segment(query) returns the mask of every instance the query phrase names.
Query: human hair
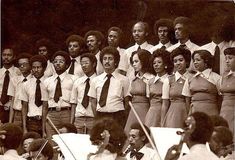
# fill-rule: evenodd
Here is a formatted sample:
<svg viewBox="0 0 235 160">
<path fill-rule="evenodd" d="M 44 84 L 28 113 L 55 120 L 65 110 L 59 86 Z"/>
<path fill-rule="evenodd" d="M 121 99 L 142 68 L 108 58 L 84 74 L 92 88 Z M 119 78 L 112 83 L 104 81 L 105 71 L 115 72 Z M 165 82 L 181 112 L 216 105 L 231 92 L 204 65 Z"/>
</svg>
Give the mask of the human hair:
<svg viewBox="0 0 235 160">
<path fill-rule="evenodd" d="M 190 34 L 190 30 L 192 29 L 192 22 L 190 18 L 181 16 L 176 18 L 175 18 L 174 22 L 174 26 L 176 26 L 176 24 L 183 24 L 183 25 L 187 32 L 188 33 Z"/>
<path fill-rule="evenodd" d="M 55 57 L 60 56 L 64 57 L 65 59 L 66 66 L 67 64 L 69 66 L 71 62 L 71 61 L 70 57 L 68 53 L 64 51 L 58 51 L 54 53 L 52 57 L 52 61 L 54 61 Z"/>
<path fill-rule="evenodd" d="M 7 123 L 3 124 L 0 128 L 0 131 L 6 131 L 6 133 L 2 133 L 5 135 L 5 138 L 3 139 L 0 138 L 1 142 L 6 149 L 16 149 L 18 148 L 20 144 L 22 139 L 23 133 L 22 129 L 18 126 L 12 123 Z"/>
<path fill-rule="evenodd" d="M 118 50 L 114 47 L 109 46 L 107 47 L 106 47 L 101 50 L 100 57 L 100 61 L 103 65 L 103 58 L 105 54 L 109 54 L 113 55 L 115 63 L 115 67 L 117 68 L 119 64 L 120 60 L 120 55 Z"/>
<path fill-rule="evenodd" d="M 140 24 L 144 26 L 145 33 L 149 33 L 149 24 L 146 22 L 140 21 L 136 23 L 135 23 L 132 28 L 133 31 L 133 29 L 136 24 Z"/>
<path fill-rule="evenodd" d="M 194 62 L 194 58 L 196 54 L 199 54 L 202 60 L 203 58 L 204 62 L 207 66 L 207 68 L 212 68 L 213 64 L 213 57 L 209 51 L 205 50 L 197 50 L 193 52 L 192 57 L 192 58 Z"/>
<path fill-rule="evenodd" d="M 191 116 L 194 118 L 195 122 L 195 128 L 191 134 L 190 136 L 190 140 L 194 142 L 196 142 L 200 144 L 204 144 L 209 141 L 213 131 L 213 127 L 214 127 L 212 122 L 209 116 L 206 114 L 202 112 L 195 112 L 190 115 Z"/>
<path fill-rule="evenodd" d="M 171 60 L 170 58 L 170 54 L 167 50 L 163 49 L 158 49 L 154 51 L 152 55 L 151 62 L 151 66 L 153 66 L 153 62 L 156 57 L 160 57 L 163 61 L 163 63 L 166 67 L 165 69 L 168 74 L 171 74 L 173 69 L 173 65 Z"/>
<path fill-rule="evenodd" d="M 214 131 L 216 134 L 216 135 L 221 143 L 222 143 L 223 146 L 225 146 L 229 145 L 233 143 L 233 134 L 229 129 L 229 128 L 222 126 L 216 126 L 218 127 L 214 127 Z"/>
<path fill-rule="evenodd" d="M 85 53 L 81 55 L 80 60 L 81 61 L 84 57 L 89 58 L 89 60 L 93 63 L 91 64 L 95 64 L 95 68 L 94 66 L 95 69 L 97 65 L 97 59 L 94 54 L 90 53 Z"/>
<path fill-rule="evenodd" d="M 48 157 L 48 160 L 52 160 L 53 156 L 53 150 L 52 146 L 48 141 L 47 143 L 45 142 L 48 140 L 44 139 L 35 139 L 31 144 L 30 142 L 29 151 L 30 152 L 38 151 L 38 150 L 46 143 L 46 145 L 44 147 L 41 152 L 45 157 Z"/>
<path fill-rule="evenodd" d="M 110 133 L 109 142 L 105 149 L 109 150 L 112 153 L 117 153 L 118 155 L 122 154 L 122 149 L 125 143 L 127 137 L 123 129 L 116 121 L 111 118 L 106 118 L 108 117 L 97 120 L 97 122 L 96 122 L 91 130 L 90 134 L 90 138 L 91 142 L 95 145 L 98 145 L 104 140 L 102 136 L 102 133 L 106 130 Z"/>
<path fill-rule="evenodd" d="M 183 56 L 186 62 L 186 67 L 187 69 L 190 65 L 191 59 L 191 52 L 189 50 L 182 47 L 178 47 L 172 51 L 171 54 L 171 60 L 173 64 L 174 57 L 181 55 Z"/>
<path fill-rule="evenodd" d="M 17 61 L 16 66 L 19 67 L 18 62 L 20 59 L 28 59 L 30 62 L 30 58 L 33 56 L 31 54 L 24 52 L 22 53 L 21 53 L 17 56 L 16 61 L 16 63 Z"/>
<path fill-rule="evenodd" d="M 224 51 L 224 55 L 235 55 L 235 47 L 228 47 L 230 48 L 226 48 Z"/>
<path fill-rule="evenodd" d="M 100 46 L 101 48 L 104 43 L 104 39 L 105 39 L 103 34 L 99 31 L 95 30 L 91 30 L 87 32 L 84 37 L 86 38 L 84 38 L 86 42 L 86 39 L 87 41 L 88 36 L 95 36 L 98 42 L 99 41 L 101 43 Z"/>
<path fill-rule="evenodd" d="M 67 47 L 68 47 L 70 42 L 75 42 L 73 41 L 78 42 L 80 48 L 80 52 L 83 52 L 85 50 L 86 44 L 84 38 L 79 35 L 70 35 L 66 40 L 65 42 Z"/>
<path fill-rule="evenodd" d="M 133 64 L 133 57 L 136 53 L 137 54 L 140 60 L 140 62 L 142 66 L 142 70 L 145 74 L 145 72 L 153 73 L 153 69 L 151 65 L 151 53 L 148 51 L 144 49 L 140 49 L 140 50 L 132 52 L 132 54 L 130 58 L 130 62 L 132 66 Z"/>
<path fill-rule="evenodd" d="M 218 115 L 211 115 L 210 117 L 214 126 L 215 127 L 219 126 L 223 126 L 228 128 L 229 126 L 227 121 L 222 117 Z"/>
<path fill-rule="evenodd" d="M 41 138 L 41 135 L 39 133 L 35 132 L 28 132 L 24 134 L 22 140 L 22 142 L 27 139 L 31 138 L 36 139 Z"/>
<path fill-rule="evenodd" d="M 39 47 L 45 46 L 47 49 L 48 55 L 47 55 L 49 59 L 54 52 L 55 51 L 55 47 L 53 43 L 50 39 L 46 38 L 42 38 L 38 40 L 37 40 L 35 44 L 35 52 L 36 50 L 38 55 L 38 51 Z"/>
<path fill-rule="evenodd" d="M 61 128 L 65 127 L 66 128 L 68 132 L 66 133 L 77 133 L 77 129 L 74 124 L 68 123 L 63 123 L 61 126 Z"/>
<path fill-rule="evenodd" d="M 146 135 L 145 134 L 144 130 L 143 129 L 139 123 L 133 123 L 130 128 L 132 129 L 136 129 L 139 130 L 139 135 L 140 137 L 145 136 L 146 137 L 144 141 L 145 144 L 149 142 L 149 141 Z M 146 126 L 144 124 L 144 127 L 149 135 L 150 135 L 150 129 Z"/>
<path fill-rule="evenodd" d="M 42 66 L 45 70 L 47 66 L 47 59 L 42 55 L 35 55 L 31 57 L 30 62 L 31 67 L 34 61 L 35 62 L 41 62 L 42 64 Z"/>
<path fill-rule="evenodd" d="M 110 28 L 109 27 L 108 34 L 112 31 L 114 31 L 118 33 L 119 38 L 123 37 L 122 36 L 123 32 L 119 27 L 114 26 Z"/>
<path fill-rule="evenodd" d="M 157 20 L 154 25 L 154 32 L 157 36 L 158 34 L 158 28 L 161 27 L 167 27 L 168 29 L 168 37 L 171 42 L 174 41 L 174 30 L 173 21 L 169 19 L 162 18 L 162 19 Z"/>
</svg>

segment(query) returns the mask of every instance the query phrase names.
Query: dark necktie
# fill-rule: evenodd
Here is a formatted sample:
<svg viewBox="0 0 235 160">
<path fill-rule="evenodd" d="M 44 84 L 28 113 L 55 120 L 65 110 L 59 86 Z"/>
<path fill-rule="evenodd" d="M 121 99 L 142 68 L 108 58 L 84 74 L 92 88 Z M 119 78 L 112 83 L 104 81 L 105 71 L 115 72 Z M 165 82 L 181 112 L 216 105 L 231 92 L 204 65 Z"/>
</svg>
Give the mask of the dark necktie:
<svg viewBox="0 0 235 160">
<path fill-rule="evenodd" d="M 58 102 L 60 97 L 62 96 L 61 85 L 61 81 L 59 75 L 57 78 L 57 82 L 54 96 L 54 101 L 57 103 Z"/>
<path fill-rule="evenodd" d="M 27 80 L 26 76 L 23 80 L 23 82 L 26 82 Z"/>
<path fill-rule="evenodd" d="M 179 47 L 187 49 L 187 46 L 184 44 L 180 44 L 180 46 Z"/>
<path fill-rule="evenodd" d="M 89 84 L 90 78 L 87 78 L 86 83 L 84 94 L 82 102 L 83 107 L 86 108 L 88 107 L 89 101 L 89 96 L 87 95 L 90 88 L 90 82 Z"/>
<path fill-rule="evenodd" d="M 104 84 L 102 88 L 102 89 L 99 102 L 100 107 L 104 107 L 106 104 L 107 97 L 110 83 L 110 78 L 113 76 L 111 74 L 107 74 L 107 79 Z"/>
<path fill-rule="evenodd" d="M 5 74 L 3 85 L 1 97 L 1 102 L 3 105 L 7 103 L 9 100 L 9 96 L 7 95 L 9 83 L 10 81 L 9 71 L 7 70 L 6 69 Z"/>
<path fill-rule="evenodd" d="M 220 50 L 218 45 L 217 44 L 215 48 L 214 59 L 214 64 L 213 71 L 219 74 L 220 74 Z"/>
<path fill-rule="evenodd" d="M 143 153 L 132 150 L 130 154 L 130 158 L 135 157 L 136 157 L 137 160 L 139 160 L 145 155 Z"/>
<path fill-rule="evenodd" d="M 73 74 L 74 75 L 75 61 L 77 60 L 73 59 L 71 61 L 71 66 L 69 70 L 69 74 Z"/>
<path fill-rule="evenodd" d="M 42 104 L 41 97 L 41 93 L 40 82 L 41 82 L 38 78 L 36 81 L 36 87 L 35 98 L 35 102 L 36 106 L 40 107 Z"/>
<path fill-rule="evenodd" d="M 137 51 L 141 49 L 140 45 L 137 50 Z"/>
<path fill-rule="evenodd" d="M 166 46 L 163 45 L 161 48 L 162 50 L 166 50 Z"/>
</svg>

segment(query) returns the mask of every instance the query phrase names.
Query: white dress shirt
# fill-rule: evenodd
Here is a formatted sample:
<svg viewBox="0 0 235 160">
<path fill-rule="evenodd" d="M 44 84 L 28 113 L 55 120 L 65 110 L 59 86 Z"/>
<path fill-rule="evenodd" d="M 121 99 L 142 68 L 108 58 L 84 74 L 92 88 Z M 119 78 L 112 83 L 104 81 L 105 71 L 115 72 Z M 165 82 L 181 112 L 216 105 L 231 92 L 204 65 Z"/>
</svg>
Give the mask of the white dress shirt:
<svg viewBox="0 0 235 160">
<path fill-rule="evenodd" d="M 118 47 L 117 48 L 118 52 L 119 50 L 120 57 L 120 61 L 118 67 L 119 70 L 122 70 L 126 72 L 128 68 L 128 59 L 126 54 L 125 49 Z"/>
<path fill-rule="evenodd" d="M 79 78 L 74 82 L 71 94 L 70 103 L 75 104 L 77 104 L 76 108 L 75 117 L 79 117 L 83 116 L 94 117 L 94 115 L 91 106 L 90 101 L 89 104 L 87 107 L 88 108 L 84 108 L 82 104 L 82 101 L 84 97 L 84 94 L 86 85 L 86 81 L 88 77 L 85 75 L 80 78 Z M 89 82 L 91 85 L 91 81 L 96 77 L 96 74 L 93 74 L 93 75 L 88 78 L 90 78 L 90 82 Z"/>
<path fill-rule="evenodd" d="M 23 101 L 28 102 L 28 111 L 27 116 L 29 117 L 38 116 L 42 116 L 42 105 L 38 107 L 35 103 L 35 99 L 36 85 L 37 85 L 36 80 L 38 80 L 34 77 L 32 78 L 31 78 L 25 82 L 23 84 L 22 88 L 22 92 L 19 97 L 19 99 Z M 48 101 L 48 94 L 44 84 L 45 77 L 44 76 L 40 78 L 40 79 L 41 99 L 43 101 Z"/>
<path fill-rule="evenodd" d="M 161 48 L 163 46 L 167 47 L 166 48 L 166 49 L 172 46 L 174 44 L 171 44 L 170 40 L 168 43 L 164 44 L 163 44 L 160 42 L 156 45 L 152 47 L 149 51 L 153 54 L 154 51 Z"/>
<path fill-rule="evenodd" d="M 125 76 L 122 75 L 115 70 L 112 74 L 110 81 L 109 89 L 107 98 L 106 105 L 102 107 L 100 107 L 99 103 L 98 103 L 100 99 L 102 88 L 104 84 L 107 79 L 107 73 L 104 72 L 104 73 L 94 78 L 91 82 L 90 89 L 88 93 L 88 96 L 92 97 L 97 99 L 97 108 L 96 110 L 100 112 L 115 112 L 119 111 L 124 110 L 124 106 L 123 102 L 125 97 L 129 95 L 129 88 L 130 84 L 129 79 Z"/>
<path fill-rule="evenodd" d="M 156 152 L 152 149 L 148 147 L 144 146 L 137 152 L 143 153 L 145 155 L 140 159 L 143 160 L 159 160 L 159 159 Z M 130 151 L 126 156 L 127 160 L 136 160 L 135 156 L 134 155 L 131 159 L 130 156 Z"/>
<path fill-rule="evenodd" d="M 53 75 L 55 72 L 54 66 L 53 65 L 50 61 L 49 59 L 47 62 L 47 66 L 45 71 L 44 74 L 45 77 L 49 77 Z"/>
<path fill-rule="evenodd" d="M 74 65 L 74 75 L 79 76 L 77 77 L 81 77 L 85 74 L 84 73 L 81 66 L 80 60 L 80 56 L 79 56 L 75 58 L 70 57 L 72 61 L 73 58 L 75 60 Z M 69 68 L 67 69 L 67 73 L 68 73 L 72 64 L 71 64 Z"/>
<path fill-rule="evenodd" d="M 23 158 L 18 155 L 17 151 L 13 149 L 11 149 L 7 150 L 4 154 L 5 155 L 0 155 L 0 160 L 27 160 Z"/>
<path fill-rule="evenodd" d="M 99 51 L 95 56 L 97 60 L 96 72 L 98 76 L 99 75 L 102 74 L 104 71 L 103 66 L 100 60 L 100 55 L 101 51 Z"/>
<path fill-rule="evenodd" d="M 213 153 L 207 149 L 206 145 L 202 144 L 197 144 L 193 146 L 190 149 L 189 154 L 185 155 L 178 159 L 179 160 L 219 160 L 219 158 Z"/>
<path fill-rule="evenodd" d="M 14 86 L 15 92 L 13 103 L 13 109 L 21 111 L 22 107 L 22 104 L 20 99 L 19 98 L 22 93 L 22 89 L 24 81 L 22 81 L 26 78 L 28 80 L 33 77 L 32 74 L 30 74 L 26 77 L 25 77 L 22 75 L 14 77 L 13 77 L 12 81 Z"/>
<path fill-rule="evenodd" d="M 49 108 L 54 107 L 70 107 L 70 99 L 72 87 L 75 80 L 73 75 L 71 75 L 66 72 L 65 72 L 60 75 L 56 74 L 55 74 L 52 76 L 47 78 L 44 82 L 46 88 L 48 93 L 48 106 Z M 56 88 L 57 82 L 57 78 L 59 75 L 61 82 L 61 86 L 62 96 L 60 97 L 58 102 L 55 102 L 54 100 L 54 96 Z"/>
</svg>

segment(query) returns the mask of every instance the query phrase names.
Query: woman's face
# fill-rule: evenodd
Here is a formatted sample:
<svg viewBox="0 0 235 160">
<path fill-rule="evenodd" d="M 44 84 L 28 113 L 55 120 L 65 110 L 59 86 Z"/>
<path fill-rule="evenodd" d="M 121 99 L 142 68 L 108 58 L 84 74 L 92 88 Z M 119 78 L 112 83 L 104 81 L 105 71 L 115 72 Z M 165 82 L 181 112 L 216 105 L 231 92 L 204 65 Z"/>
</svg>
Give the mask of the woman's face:
<svg viewBox="0 0 235 160">
<path fill-rule="evenodd" d="M 154 61 L 153 62 L 153 66 L 154 70 L 157 74 L 165 72 L 165 67 L 162 57 L 155 57 Z"/>
<path fill-rule="evenodd" d="M 199 54 L 195 54 L 194 56 L 194 60 L 193 60 L 195 68 L 197 71 L 201 72 L 208 68 L 206 62 L 205 64 L 204 58 L 203 60 Z"/>
<path fill-rule="evenodd" d="M 182 56 L 184 55 L 177 55 L 179 56 L 175 56 L 173 59 L 174 66 L 175 70 L 181 73 L 184 73 L 186 70 L 186 61 L 184 57 Z"/>
<path fill-rule="evenodd" d="M 133 59 L 133 67 L 136 72 L 138 72 L 142 70 L 142 65 L 139 58 L 138 54 L 135 54 L 132 59 Z"/>
<path fill-rule="evenodd" d="M 225 55 L 225 58 L 226 64 L 228 68 L 229 69 L 233 71 L 235 71 L 235 55 Z"/>
</svg>

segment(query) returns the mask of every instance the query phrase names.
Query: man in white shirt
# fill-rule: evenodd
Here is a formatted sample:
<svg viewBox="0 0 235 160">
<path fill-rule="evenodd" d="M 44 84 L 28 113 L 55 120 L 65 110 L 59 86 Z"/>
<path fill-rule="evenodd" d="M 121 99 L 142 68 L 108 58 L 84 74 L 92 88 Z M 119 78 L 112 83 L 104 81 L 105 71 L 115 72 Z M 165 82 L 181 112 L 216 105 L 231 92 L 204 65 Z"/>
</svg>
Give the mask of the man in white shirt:
<svg viewBox="0 0 235 160">
<path fill-rule="evenodd" d="M 120 60 L 118 68 L 119 73 L 124 74 L 122 75 L 126 75 L 126 73 L 128 65 L 128 60 L 127 56 L 125 52 L 125 49 L 119 47 L 122 36 L 122 30 L 118 27 L 111 27 L 110 29 L 109 27 L 108 34 L 108 45 L 113 47 L 117 48 L 117 49 L 119 52 L 120 56 Z"/>
<path fill-rule="evenodd" d="M 199 48 L 199 46 L 192 42 L 191 43 L 190 37 L 192 24 L 191 19 L 190 19 L 187 17 L 177 17 L 174 21 L 175 37 L 178 41 L 179 42 L 175 44 L 167 49 L 170 52 L 176 48 L 178 47 L 182 47 L 186 49 L 190 50 L 191 54 L 193 54 L 193 52 Z M 189 69 L 190 71 L 194 71 L 195 70 L 192 60 Z"/>
<path fill-rule="evenodd" d="M 160 19 L 156 21 L 154 25 L 154 28 L 155 36 L 156 34 L 159 40 L 159 43 L 150 49 L 149 51 L 152 53 L 156 50 L 160 48 L 165 49 L 166 49 L 173 45 L 174 37 L 174 29 L 172 20 L 168 19 Z"/>
<path fill-rule="evenodd" d="M 149 51 L 153 46 L 147 42 L 147 38 L 149 34 L 149 25 L 145 22 L 140 21 L 135 24 L 132 29 L 132 35 L 135 41 L 135 45 L 132 46 L 126 49 L 126 52 L 128 61 L 128 65 L 127 76 L 129 77 L 133 77 L 134 75 L 134 70 L 130 63 L 130 58 L 133 52 L 138 50 L 140 49 L 144 49 Z"/>
<path fill-rule="evenodd" d="M 95 56 L 90 53 L 86 53 L 81 55 L 80 61 L 82 69 L 83 70 L 85 75 L 79 78 L 74 82 L 71 94 L 70 102 L 72 107 L 71 108 L 71 123 L 75 125 L 77 129 L 78 133 L 84 134 L 89 133 L 93 126 L 94 116 L 93 110 L 92 110 L 88 95 L 87 95 L 89 90 L 91 81 L 96 77 L 95 69 L 96 69 L 97 60 Z"/>
<path fill-rule="evenodd" d="M 68 73 L 80 77 L 84 75 L 83 71 L 81 67 L 80 60 L 80 56 L 84 51 L 85 45 L 86 45 L 84 40 L 83 37 L 82 37 L 78 35 L 71 35 L 66 39 L 66 43 L 67 47 L 71 60 L 71 64 L 69 68 L 67 70 Z"/>
<path fill-rule="evenodd" d="M 13 62 L 15 58 L 13 48 L 9 47 L 7 47 L 2 50 L 2 60 L 3 66 L 0 70 L 0 121 L 3 123 L 7 123 L 9 120 L 9 111 L 12 104 L 12 98 L 14 95 L 14 87 L 12 83 L 12 78 L 18 75 L 20 75 L 20 72 L 18 68 L 14 67 Z"/>
<path fill-rule="evenodd" d="M 32 78 L 30 62 L 31 55 L 27 53 L 20 53 L 17 59 L 17 65 L 19 68 L 22 74 L 22 75 L 17 76 L 13 77 L 12 81 L 15 89 L 15 93 L 13 101 L 13 105 L 10 109 L 10 116 L 9 121 L 10 123 L 14 123 L 21 127 L 22 127 L 22 111 L 21 113 L 22 108 L 22 104 L 20 99 L 19 98 L 20 94 L 22 94 L 22 91 L 23 83 Z"/>
<path fill-rule="evenodd" d="M 127 160 L 158 160 L 157 153 L 152 149 L 146 146 L 145 146 L 148 142 L 147 136 L 145 134 L 140 124 L 139 123 L 135 123 L 131 125 L 131 129 L 129 133 L 129 136 L 128 141 L 129 139 L 129 144 L 130 148 L 125 152 L 129 152 L 125 154 L 127 155 L 126 156 Z M 150 133 L 150 131 L 148 127 L 144 126 L 148 133 L 149 135 Z"/>
<path fill-rule="evenodd" d="M 85 38 L 84 38 L 89 51 L 91 53 L 95 55 L 97 59 L 97 64 L 96 71 L 97 75 L 99 75 L 103 73 L 104 71 L 102 64 L 100 61 L 100 50 L 102 49 L 104 41 L 104 37 L 103 34 L 99 31 L 92 30 L 88 31 L 85 35 Z"/>
<path fill-rule="evenodd" d="M 22 115 L 23 129 L 24 133 L 28 132 L 29 131 L 33 131 L 38 133 L 42 136 L 44 131 L 43 126 L 45 125 L 42 120 L 42 110 L 46 108 L 47 107 L 47 103 L 48 97 L 46 89 L 44 83 L 43 83 L 46 77 L 44 76 L 44 72 L 47 66 L 47 61 L 45 57 L 41 55 L 36 55 L 32 57 L 31 56 L 30 63 L 32 70 L 33 77 L 23 83 L 21 94 L 20 93 L 19 98 L 22 102 Z"/>
<path fill-rule="evenodd" d="M 1 147 L 4 147 L 5 153 L 2 155 L 0 155 L 0 159 L 3 160 L 26 160 L 18 155 L 17 150 L 21 142 L 21 141 L 23 134 L 22 129 L 18 126 L 14 124 L 10 123 L 4 123 L 0 128 L 0 135 Z"/>
<path fill-rule="evenodd" d="M 66 71 L 70 65 L 71 61 L 70 57 L 68 53 L 63 51 L 57 51 L 52 57 L 53 64 L 56 72 L 54 75 L 48 78 L 44 81 L 48 94 L 48 108 L 46 108 L 43 112 L 43 117 L 46 122 L 46 117 L 48 116 L 57 129 L 59 129 L 62 123 L 70 123 L 71 109 L 70 99 L 72 87 L 75 80 L 75 76 L 67 73 Z M 49 120 L 46 124 L 46 128 L 47 136 L 50 137 L 54 134 L 57 134 L 55 129 L 51 126 L 53 125 L 48 122 L 50 122 Z"/>
<path fill-rule="evenodd" d="M 117 121 L 123 128 L 124 126 L 126 121 L 126 117 L 125 108 L 127 107 L 128 103 L 129 87 L 130 83 L 128 78 L 117 72 L 117 68 L 120 60 L 120 56 L 116 48 L 112 47 L 105 47 L 101 52 L 100 61 L 102 62 L 105 72 L 99 76 L 95 77 L 91 83 L 90 89 L 88 93 L 89 97 L 91 97 L 91 100 L 93 111 L 96 115 L 97 120 L 98 119 L 104 117 L 110 117 Z"/>
</svg>

